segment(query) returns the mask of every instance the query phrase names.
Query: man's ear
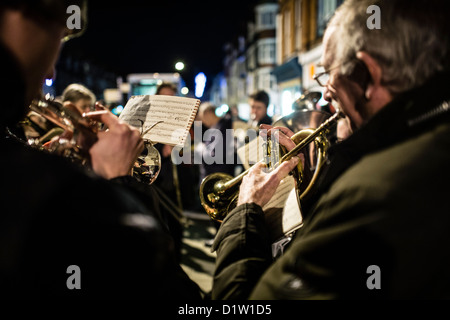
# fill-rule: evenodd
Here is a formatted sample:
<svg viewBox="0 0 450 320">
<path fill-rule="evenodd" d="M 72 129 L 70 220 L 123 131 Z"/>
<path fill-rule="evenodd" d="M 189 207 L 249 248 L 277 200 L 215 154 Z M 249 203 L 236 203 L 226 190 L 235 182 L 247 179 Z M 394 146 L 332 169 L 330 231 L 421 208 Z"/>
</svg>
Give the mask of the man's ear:
<svg viewBox="0 0 450 320">
<path fill-rule="evenodd" d="M 370 80 L 364 88 L 365 92 L 365 96 L 369 101 L 373 96 L 373 92 L 381 86 L 382 74 L 382 70 L 380 66 L 376 60 L 368 53 L 363 51 L 359 51 L 356 55 L 357 59 L 360 60 L 362 64 L 366 67 L 368 75 L 369 80 Z"/>
</svg>

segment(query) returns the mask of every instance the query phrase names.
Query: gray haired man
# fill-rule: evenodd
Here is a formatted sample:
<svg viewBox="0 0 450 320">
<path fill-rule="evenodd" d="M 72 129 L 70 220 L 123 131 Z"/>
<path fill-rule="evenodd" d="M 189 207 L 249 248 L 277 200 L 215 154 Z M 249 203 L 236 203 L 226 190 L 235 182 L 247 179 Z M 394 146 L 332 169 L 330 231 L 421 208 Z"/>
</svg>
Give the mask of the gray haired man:
<svg viewBox="0 0 450 320">
<path fill-rule="evenodd" d="M 322 64 L 325 70 L 314 77 L 325 89 L 325 98 L 344 113 L 354 132 L 344 141 L 332 147 L 329 152 L 330 163 L 316 185 L 314 195 L 301 204 L 305 224 L 295 235 L 284 254 L 275 261 L 271 260 L 271 243 L 261 207 L 271 198 L 279 181 L 297 164 L 287 162 L 273 173 L 264 173 L 257 164 L 242 183 L 237 208 L 226 217 L 213 246 L 217 251 L 217 266 L 212 298 L 226 299 L 239 298 L 273 299 L 412 298 L 444 298 L 450 296 L 450 253 L 448 249 L 450 222 L 447 185 L 450 178 L 450 159 L 449 60 L 449 27 L 444 0 L 348 0 L 339 8 L 330 22 L 324 36 Z M 367 28 L 367 8 L 374 5 L 380 9 L 380 28 Z M 288 148 L 293 148 L 289 140 L 280 138 Z"/>
</svg>

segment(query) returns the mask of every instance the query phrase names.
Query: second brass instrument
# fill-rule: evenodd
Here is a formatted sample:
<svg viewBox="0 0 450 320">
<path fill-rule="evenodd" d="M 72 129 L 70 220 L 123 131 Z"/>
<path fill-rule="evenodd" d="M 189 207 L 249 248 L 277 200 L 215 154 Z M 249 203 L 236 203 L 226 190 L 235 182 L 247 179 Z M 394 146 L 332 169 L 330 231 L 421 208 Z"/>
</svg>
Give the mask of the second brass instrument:
<svg viewBox="0 0 450 320">
<path fill-rule="evenodd" d="M 69 105 L 65 106 L 60 102 L 49 95 L 33 100 L 29 107 L 29 114 L 19 123 L 24 132 L 25 143 L 40 150 L 68 158 L 74 162 L 89 166 L 90 162 L 89 148 L 97 141 L 97 134 L 100 129 L 101 124 L 80 113 L 76 108 Z M 137 180 L 143 183 L 150 184 L 154 182 L 158 176 L 161 166 L 161 157 L 157 149 L 149 142 L 145 140 L 146 152 L 138 157 L 133 167 L 132 174 Z M 106 112 L 102 110 L 97 112 Z"/>
<path fill-rule="evenodd" d="M 30 111 L 45 119 L 48 123 L 44 127 L 39 129 L 32 117 L 34 117 L 31 112 L 21 123 L 24 129 L 28 127 L 32 127 L 41 131 L 41 135 L 35 136 L 25 134 L 28 144 L 37 148 L 72 159 L 83 164 L 89 163 L 90 160 L 88 150 L 97 140 L 96 134 L 99 129 L 99 124 L 91 119 L 80 114 L 75 107 L 65 107 L 48 94 L 45 98 L 33 100 L 29 107 Z"/>
<path fill-rule="evenodd" d="M 200 197 L 201 203 L 207 213 L 213 220 L 222 221 L 230 211 L 234 208 L 238 195 L 240 185 L 244 176 L 247 175 L 249 170 L 246 170 L 238 176 L 234 178 L 228 174 L 220 173 L 214 173 L 207 176 L 202 182 L 200 188 Z M 301 162 L 293 172 L 297 187 L 297 194 L 299 201 L 306 196 L 315 182 L 327 158 L 327 151 L 330 144 L 326 136 L 330 129 L 344 115 L 340 112 L 337 112 L 316 129 L 305 129 L 298 132 L 291 137 L 296 145 L 292 150 L 284 154 L 278 163 L 286 161 L 297 155 L 307 146 L 312 142 L 315 142 L 318 151 L 317 158 L 317 165 L 313 176 L 308 186 L 302 192 L 299 187 L 303 181 L 303 175 L 302 166 Z"/>
</svg>

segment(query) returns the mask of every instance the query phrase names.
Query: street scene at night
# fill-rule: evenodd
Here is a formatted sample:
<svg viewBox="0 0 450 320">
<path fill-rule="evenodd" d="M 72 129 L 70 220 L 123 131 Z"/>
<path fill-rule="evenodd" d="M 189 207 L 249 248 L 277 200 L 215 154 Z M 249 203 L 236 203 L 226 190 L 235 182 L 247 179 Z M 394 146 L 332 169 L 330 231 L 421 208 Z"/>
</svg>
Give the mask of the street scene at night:
<svg viewBox="0 0 450 320">
<path fill-rule="evenodd" d="M 164 307 L 154 300 L 172 301 L 165 314 L 180 318 L 188 316 L 211 317 L 250 315 L 265 318 L 276 317 L 300 306 L 293 300 L 428 300 L 449 298 L 450 236 L 450 212 L 447 205 L 450 162 L 450 46 L 447 1 L 439 0 L 232 0 L 224 2 L 165 1 L 10 0 L 0 3 L 0 88 L 3 96 L 1 172 L 4 192 L 0 195 L 0 290 L 2 299 L 146 299 L 155 309 Z"/>
</svg>

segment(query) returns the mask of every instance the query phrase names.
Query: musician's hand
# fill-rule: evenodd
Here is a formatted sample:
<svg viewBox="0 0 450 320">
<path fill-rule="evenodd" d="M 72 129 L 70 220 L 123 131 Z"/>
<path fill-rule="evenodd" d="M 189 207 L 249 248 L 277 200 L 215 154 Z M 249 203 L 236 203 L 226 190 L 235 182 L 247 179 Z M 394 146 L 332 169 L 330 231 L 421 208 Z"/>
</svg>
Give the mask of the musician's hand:
<svg viewBox="0 0 450 320">
<path fill-rule="evenodd" d="M 117 117 L 107 110 L 103 112 L 92 112 L 93 115 L 85 114 L 94 120 L 104 123 L 108 128 L 108 130 L 99 132 L 97 142 L 93 144 L 89 151 L 92 167 L 95 172 L 104 178 L 109 179 L 130 174 L 133 166 L 137 158 L 144 149 L 144 143 L 138 130 L 121 121 Z"/>
<path fill-rule="evenodd" d="M 265 165 L 262 163 L 258 163 L 254 165 L 243 179 L 240 188 L 238 201 L 238 205 L 246 203 L 256 203 L 262 207 L 267 204 L 274 194 L 281 180 L 283 179 L 295 168 L 299 161 L 299 157 L 294 157 L 287 161 L 283 162 L 278 168 L 269 173 L 265 173 Z"/>
<path fill-rule="evenodd" d="M 293 149 L 296 146 L 294 142 L 290 139 L 294 134 L 291 130 L 285 127 L 273 127 L 269 125 L 263 124 L 261 125 L 260 126 L 260 134 L 265 130 L 269 136 L 275 136 L 276 139 L 278 139 L 279 143 L 285 147 L 289 151 Z"/>
</svg>

